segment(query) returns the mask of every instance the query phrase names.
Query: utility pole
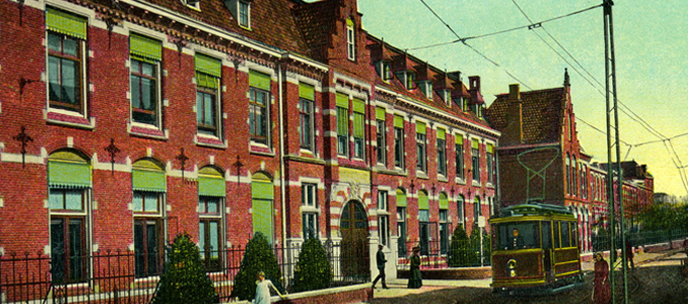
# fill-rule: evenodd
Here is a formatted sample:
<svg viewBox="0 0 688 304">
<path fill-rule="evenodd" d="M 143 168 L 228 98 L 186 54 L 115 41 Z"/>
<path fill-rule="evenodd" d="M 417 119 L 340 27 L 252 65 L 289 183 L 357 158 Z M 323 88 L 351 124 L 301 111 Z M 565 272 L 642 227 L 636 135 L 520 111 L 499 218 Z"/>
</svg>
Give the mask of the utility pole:
<svg viewBox="0 0 688 304">
<path fill-rule="evenodd" d="M 621 238 L 623 285 L 624 303 L 628 304 L 627 261 L 625 223 L 624 219 L 623 188 L 623 173 L 621 169 L 618 107 L 613 30 L 613 23 L 612 12 L 613 0 L 604 0 L 603 4 L 604 18 L 605 60 L 606 111 L 607 129 L 607 156 L 608 160 L 607 175 L 607 186 L 610 220 L 610 283 L 612 299 L 612 303 L 616 303 L 614 264 L 616 260 L 616 221 L 615 202 L 614 179 L 615 171 L 617 176 L 617 180 L 616 194 L 618 195 L 620 219 L 619 223 L 619 227 Z M 615 150 L 616 162 L 613 162 L 612 155 L 613 148 Z M 614 130 L 614 136 L 612 139 L 612 127 Z"/>
</svg>

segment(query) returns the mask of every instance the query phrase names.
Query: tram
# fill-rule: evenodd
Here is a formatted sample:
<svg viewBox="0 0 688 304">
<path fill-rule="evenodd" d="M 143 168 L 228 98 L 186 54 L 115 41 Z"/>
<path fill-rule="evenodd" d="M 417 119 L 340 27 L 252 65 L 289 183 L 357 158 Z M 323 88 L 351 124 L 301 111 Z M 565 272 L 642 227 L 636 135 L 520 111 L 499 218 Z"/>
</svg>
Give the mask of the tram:
<svg viewBox="0 0 688 304">
<path fill-rule="evenodd" d="M 514 293 L 519 292 L 538 293 L 536 292 L 551 293 L 575 286 L 583 281 L 578 238 L 578 223 L 571 211 L 561 206 L 539 203 L 528 203 L 508 207 L 501 210 L 500 216 L 490 219 L 492 235 L 492 285 L 493 291 Z"/>
</svg>

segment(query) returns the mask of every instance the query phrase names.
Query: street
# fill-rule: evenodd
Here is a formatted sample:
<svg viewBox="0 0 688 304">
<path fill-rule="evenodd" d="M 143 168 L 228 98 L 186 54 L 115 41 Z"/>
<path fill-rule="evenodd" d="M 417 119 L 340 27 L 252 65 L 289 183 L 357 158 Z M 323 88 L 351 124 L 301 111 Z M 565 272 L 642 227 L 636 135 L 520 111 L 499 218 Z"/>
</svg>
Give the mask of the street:
<svg viewBox="0 0 688 304">
<path fill-rule="evenodd" d="M 465 282 L 460 287 L 450 286 L 450 282 L 429 281 L 419 290 L 410 290 L 404 288 L 405 280 L 396 280 L 391 282 L 389 290 L 375 290 L 375 298 L 371 303 L 377 304 L 396 303 L 452 304 L 461 303 L 586 303 L 593 303 L 591 298 L 593 273 L 586 269 L 585 276 L 585 285 L 553 295 L 541 296 L 511 296 L 493 293 L 489 286 L 490 280 L 478 280 L 474 282 Z M 681 275 L 681 260 L 687 256 L 683 253 L 675 250 L 658 254 L 646 254 L 637 256 L 635 269 L 629 269 L 628 283 L 629 287 L 629 303 L 686 303 L 688 299 L 688 280 Z M 621 272 L 617 270 L 617 303 L 623 303 Z"/>
</svg>

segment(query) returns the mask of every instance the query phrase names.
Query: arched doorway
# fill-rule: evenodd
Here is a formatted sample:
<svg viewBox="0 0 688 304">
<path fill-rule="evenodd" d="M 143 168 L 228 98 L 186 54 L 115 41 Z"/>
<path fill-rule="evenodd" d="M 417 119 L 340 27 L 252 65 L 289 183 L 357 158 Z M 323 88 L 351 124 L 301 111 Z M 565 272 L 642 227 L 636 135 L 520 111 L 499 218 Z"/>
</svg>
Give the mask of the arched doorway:
<svg viewBox="0 0 688 304">
<path fill-rule="evenodd" d="M 369 263 L 368 230 L 367 215 L 363 206 L 360 202 L 354 201 L 349 201 L 343 209 L 340 225 L 342 238 L 341 247 L 341 266 L 342 274 L 346 277 L 369 280 L 370 276 Z"/>
</svg>

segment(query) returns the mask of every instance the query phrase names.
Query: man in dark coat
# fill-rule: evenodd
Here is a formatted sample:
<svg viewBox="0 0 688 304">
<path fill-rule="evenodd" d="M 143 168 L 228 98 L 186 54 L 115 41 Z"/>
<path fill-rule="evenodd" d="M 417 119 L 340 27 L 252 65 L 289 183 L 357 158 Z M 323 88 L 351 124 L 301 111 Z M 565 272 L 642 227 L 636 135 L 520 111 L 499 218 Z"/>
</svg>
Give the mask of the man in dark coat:
<svg viewBox="0 0 688 304">
<path fill-rule="evenodd" d="M 385 278 L 386 278 L 385 273 L 385 264 L 387 261 L 385 257 L 385 255 L 383 251 L 384 246 L 381 244 L 378 245 L 378 250 L 376 256 L 377 267 L 379 271 L 379 272 L 378 276 L 374 279 L 372 286 L 374 289 L 376 284 L 381 278 L 382 282 L 382 285 L 383 289 L 388 289 Z"/>
</svg>

